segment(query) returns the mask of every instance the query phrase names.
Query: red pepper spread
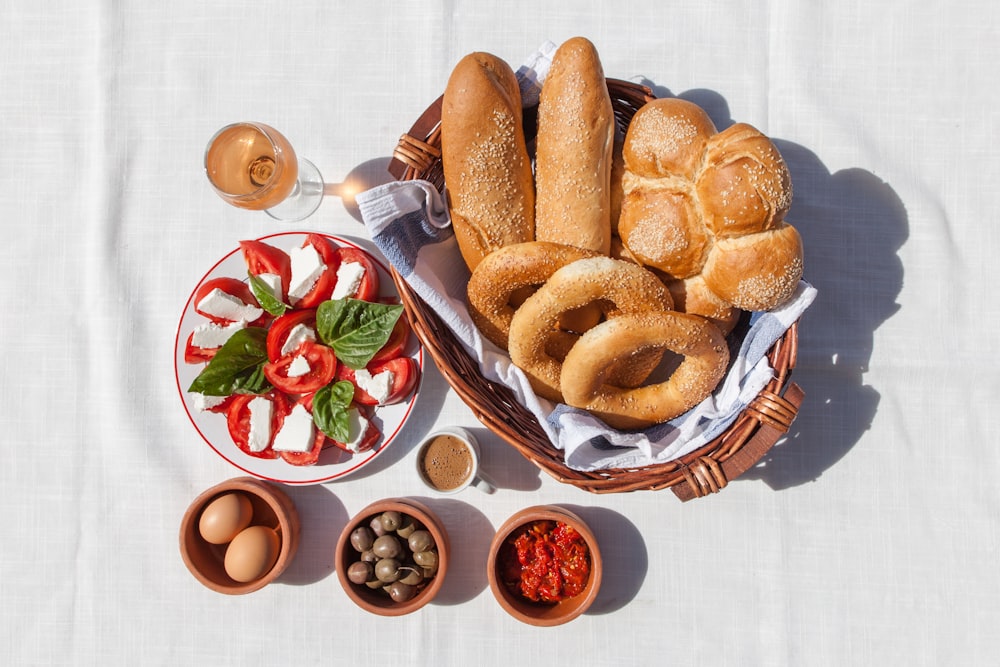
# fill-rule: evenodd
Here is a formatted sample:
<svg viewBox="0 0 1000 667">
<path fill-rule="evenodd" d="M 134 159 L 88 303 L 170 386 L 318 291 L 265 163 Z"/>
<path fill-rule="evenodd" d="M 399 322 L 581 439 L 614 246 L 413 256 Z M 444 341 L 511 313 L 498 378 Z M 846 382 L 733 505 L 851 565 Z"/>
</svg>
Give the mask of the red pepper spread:
<svg viewBox="0 0 1000 667">
<path fill-rule="evenodd" d="M 547 520 L 529 524 L 512 533 L 502 547 L 499 555 L 503 583 L 529 600 L 537 602 L 552 603 L 578 595 L 583 589 L 589 576 L 590 566 L 588 547 L 580 534 L 570 526 L 562 522 Z"/>
</svg>

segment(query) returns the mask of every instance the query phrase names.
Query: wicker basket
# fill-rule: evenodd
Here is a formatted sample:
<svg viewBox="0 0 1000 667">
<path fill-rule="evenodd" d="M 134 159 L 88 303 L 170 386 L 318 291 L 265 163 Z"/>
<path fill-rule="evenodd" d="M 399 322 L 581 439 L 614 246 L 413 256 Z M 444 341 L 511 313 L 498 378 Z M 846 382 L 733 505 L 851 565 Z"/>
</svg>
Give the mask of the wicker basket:
<svg viewBox="0 0 1000 667">
<path fill-rule="evenodd" d="M 789 380 L 797 355 L 797 322 L 774 345 L 768 354 L 776 375 L 750 405 L 722 435 L 687 456 L 665 463 L 630 469 L 610 469 L 587 472 L 567 468 L 562 451 L 554 447 L 532 413 L 518 403 L 511 389 L 483 378 L 476 360 L 469 356 L 454 334 L 394 270 L 392 274 L 415 332 L 445 378 L 482 423 L 555 479 L 593 493 L 670 489 L 683 501 L 717 492 L 756 463 L 790 427 L 805 396 L 799 386 Z M 426 179 L 442 191 L 444 183 L 441 161 L 440 125 L 442 98 L 438 98 L 400 139 L 388 171 L 398 180 Z M 608 78 L 608 86 L 618 124 L 626 129 L 636 111 L 654 97 L 648 87 Z M 524 110 L 525 134 L 534 136 L 536 108 Z"/>
</svg>

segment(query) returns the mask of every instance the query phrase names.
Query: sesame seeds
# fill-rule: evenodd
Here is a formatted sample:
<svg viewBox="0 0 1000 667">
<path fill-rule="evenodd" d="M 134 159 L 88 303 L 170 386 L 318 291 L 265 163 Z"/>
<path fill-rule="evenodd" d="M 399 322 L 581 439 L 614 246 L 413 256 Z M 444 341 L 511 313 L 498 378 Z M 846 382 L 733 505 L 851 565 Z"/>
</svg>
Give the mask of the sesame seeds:
<svg viewBox="0 0 1000 667">
<path fill-rule="evenodd" d="M 768 138 L 748 124 L 736 124 L 719 133 L 696 106 L 679 100 L 655 100 L 638 111 L 627 133 L 624 151 L 626 162 L 619 232 L 626 249 L 639 260 L 680 279 L 705 272 L 713 247 L 723 239 L 739 238 L 784 226 L 783 218 L 791 206 L 791 179 L 781 154 Z M 737 292 L 748 295 L 740 302 L 713 289 L 715 295 L 737 307 L 753 302 L 757 310 L 773 308 L 789 296 L 802 272 L 801 250 L 776 261 L 764 246 L 741 255 L 740 266 L 726 269 L 743 281 Z M 779 260 L 786 263 L 773 270 L 769 269 Z"/>
<path fill-rule="evenodd" d="M 782 267 L 784 271 L 776 272 L 766 272 L 747 276 L 738 282 L 737 290 L 742 302 L 748 305 L 753 305 L 752 310 L 760 310 L 775 307 L 771 304 L 780 304 L 791 296 L 802 275 L 803 265 L 801 258 L 796 258 Z"/>
<path fill-rule="evenodd" d="M 571 46 L 565 50 L 560 49 L 556 54 L 542 90 L 539 104 L 535 178 L 536 193 L 535 238 L 605 252 L 610 249 L 610 212 L 612 151 L 614 132 L 614 112 L 596 53 L 590 45 Z"/>
<path fill-rule="evenodd" d="M 453 211 L 464 218 L 477 232 L 487 247 L 499 247 L 500 241 L 513 241 L 508 237 L 511 230 L 518 231 L 530 226 L 525 219 L 525 190 L 522 182 L 524 173 L 530 174 L 530 165 L 525 172 L 524 158 L 518 154 L 518 124 L 512 114 L 497 107 L 487 117 L 489 129 L 475 133 L 475 140 L 469 143 L 459 175 L 459 187 L 453 190 Z"/>
</svg>

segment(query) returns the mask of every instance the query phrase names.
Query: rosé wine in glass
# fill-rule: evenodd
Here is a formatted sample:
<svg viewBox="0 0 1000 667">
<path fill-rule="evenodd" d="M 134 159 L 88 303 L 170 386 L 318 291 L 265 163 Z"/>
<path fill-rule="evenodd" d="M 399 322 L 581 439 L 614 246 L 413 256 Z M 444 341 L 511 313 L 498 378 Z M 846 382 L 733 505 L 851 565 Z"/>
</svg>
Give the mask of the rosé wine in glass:
<svg viewBox="0 0 1000 667">
<path fill-rule="evenodd" d="M 323 182 L 318 170 L 308 161 L 298 157 L 288 140 L 272 127 L 261 123 L 243 122 L 229 125 L 218 131 L 209 142 L 204 158 L 206 174 L 217 194 L 230 204 L 244 209 L 263 210 L 276 219 L 283 221 L 297 221 L 309 216 L 315 211 L 323 197 Z"/>
</svg>

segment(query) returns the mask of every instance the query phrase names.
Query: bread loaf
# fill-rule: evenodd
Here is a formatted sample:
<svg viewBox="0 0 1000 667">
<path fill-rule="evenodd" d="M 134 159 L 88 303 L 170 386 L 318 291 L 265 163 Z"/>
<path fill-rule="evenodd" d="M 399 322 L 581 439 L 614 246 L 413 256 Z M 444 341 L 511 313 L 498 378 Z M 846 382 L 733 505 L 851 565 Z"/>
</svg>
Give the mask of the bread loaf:
<svg viewBox="0 0 1000 667">
<path fill-rule="evenodd" d="M 791 178 L 779 151 L 768 138 L 751 126 L 740 123 L 719 133 L 706 113 L 694 103 L 674 98 L 660 98 L 647 103 L 634 116 L 625 137 L 623 190 L 624 196 L 618 231 L 629 256 L 680 281 L 701 277 L 706 287 L 723 301 L 742 310 L 771 310 L 790 298 L 803 273 L 801 240 L 796 229 L 784 220 L 792 201 Z M 721 311 L 705 315 L 718 318 Z"/>
<path fill-rule="evenodd" d="M 611 236 L 610 210 L 612 154 L 615 126 L 614 116 L 601 61 L 594 45 L 585 38 L 575 37 L 563 43 L 556 52 L 541 91 L 538 112 L 538 129 L 536 143 L 536 239 L 573 246 L 608 254 Z"/>
<path fill-rule="evenodd" d="M 533 240 L 535 199 L 531 165 L 524 136 L 520 92 L 514 72 L 506 62 L 490 54 L 478 52 L 465 56 L 454 68 L 444 92 L 441 119 L 442 162 L 452 223 L 463 259 L 471 270 L 489 253 L 504 246 Z"/>
<path fill-rule="evenodd" d="M 566 355 L 560 374 L 560 388 L 568 405 L 587 410 L 615 429 L 636 429 L 667 421 L 685 412 L 710 395 L 724 376 L 729 356 L 724 336 L 710 321 L 700 317 L 667 310 L 625 314 L 608 320 L 586 332 Z M 628 360 L 634 353 L 651 349 L 668 350 L 683 358 L 668 378 L 639 387 L 626 388 L 607 383 L 607 369 Z"/>
</svg>

